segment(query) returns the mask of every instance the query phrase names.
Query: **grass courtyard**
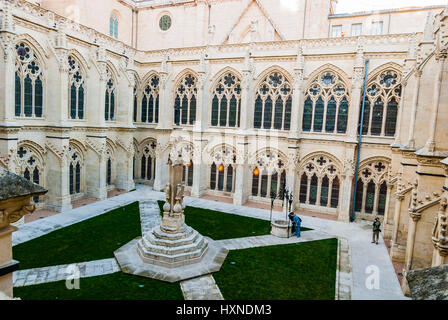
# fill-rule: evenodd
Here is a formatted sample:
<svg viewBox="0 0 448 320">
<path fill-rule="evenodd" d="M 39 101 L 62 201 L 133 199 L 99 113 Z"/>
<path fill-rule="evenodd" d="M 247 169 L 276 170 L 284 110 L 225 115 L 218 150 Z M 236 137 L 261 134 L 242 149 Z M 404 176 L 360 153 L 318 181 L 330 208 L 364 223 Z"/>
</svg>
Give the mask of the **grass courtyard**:
<svg viewBox="0 0 448 320">
<path fill-rule="evenodd" d="M 225 299 L 334 299 L 336 272 L 337 238 L 296 244 L 264 247 L 230 251 L 220 271 L 213 275 Z M 55 231 L 13 247 L 14 258 L 20 261 L 21 269 L 25 269 L 89 261 L 114 257 L 112 252 L 141 234 L 140 219 L 138 201 L 126 206 Z M 172 284 L 117 272 L 112 274 L 80 279 L 80 290 L 67 290 L 63 281 L 14 288 L 14 295 L 25 300 L 69 300 L 73 299 L 92 300 L 114 300 L 118 299 L 149 300 L 173 300 L 184 299 L 179 283 Z M 186 223 L 204 235 L 216 240 L 269 234 L 269 221 L 239 216 L 211 210 L 188 207 L 185 209 Z M 302 227 L 303 231 L 310 230 Z"/>
</svg>

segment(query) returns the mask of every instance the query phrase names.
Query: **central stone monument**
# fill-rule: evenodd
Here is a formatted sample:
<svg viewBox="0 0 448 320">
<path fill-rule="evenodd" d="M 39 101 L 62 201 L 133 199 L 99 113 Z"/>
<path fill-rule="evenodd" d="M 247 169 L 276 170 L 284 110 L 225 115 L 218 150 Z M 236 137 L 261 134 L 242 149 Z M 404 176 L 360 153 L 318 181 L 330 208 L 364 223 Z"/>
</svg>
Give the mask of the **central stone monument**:
<svg viewBox="0 0 448 320">
<path fill-rule="evenodd" d="M 133 240 L 113 253 L 123 272 L 170 282 L 175 282 L 219 271 L 227 255 L 228 250 L 220 246 L 213 240 L 203 236 L 192 228 L 185 224 L 184 207 L 183 201 L 184 195 L 184 187 L 182 183 L 183 164 L 179 153 L 178 159 L 168 159 L 169 170 L 169 182 L 165 189 L 166 201 L 163 207 L 162 225 L 157 226 L 141 237 Z"/>
</svg>

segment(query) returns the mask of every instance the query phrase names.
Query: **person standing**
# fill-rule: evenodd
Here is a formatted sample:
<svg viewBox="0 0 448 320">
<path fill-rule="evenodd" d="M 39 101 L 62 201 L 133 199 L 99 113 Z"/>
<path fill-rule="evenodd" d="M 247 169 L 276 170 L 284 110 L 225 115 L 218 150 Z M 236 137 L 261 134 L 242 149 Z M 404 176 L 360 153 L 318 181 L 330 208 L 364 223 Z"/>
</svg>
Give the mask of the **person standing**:
<svg viewBox="0 0 448 320">
<path fill-rule="evenodd" d="M 381 232 L 380 225 L 381 227 L 381 223 L 378 217 L 376 217 L 373 224 L 373 228 L 372 243 L 374 243 L 378 244 L 379 234 Z"/>
</svg>

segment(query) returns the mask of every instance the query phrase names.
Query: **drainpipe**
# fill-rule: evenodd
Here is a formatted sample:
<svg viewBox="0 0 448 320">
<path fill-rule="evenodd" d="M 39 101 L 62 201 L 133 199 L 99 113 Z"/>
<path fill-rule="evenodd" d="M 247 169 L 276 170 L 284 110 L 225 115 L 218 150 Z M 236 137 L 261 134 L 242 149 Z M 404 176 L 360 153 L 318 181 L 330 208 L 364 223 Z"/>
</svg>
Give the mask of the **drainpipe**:
<svg viewBox="0 0 448 320">
<path fill-rule="evenodd" d="M 356 200 L 357 184 L 359 168 L 360 157 L 361 143 L 362 145 L 363 123 L 364 115 L 365 103 L 366 91 L 367 81 L 368 67 L 369 59 L 366 59 L 365 64 L 364 88 L 363 95 L 360 125 L 359 132 L 359 136 L 358 147 L 356 165 L 355 176 L 355 180 L 354 193 L 352 207 L 352 215 L 350 219 L 352 223 L 355 219 L 355 208 Z"/>
</svg>

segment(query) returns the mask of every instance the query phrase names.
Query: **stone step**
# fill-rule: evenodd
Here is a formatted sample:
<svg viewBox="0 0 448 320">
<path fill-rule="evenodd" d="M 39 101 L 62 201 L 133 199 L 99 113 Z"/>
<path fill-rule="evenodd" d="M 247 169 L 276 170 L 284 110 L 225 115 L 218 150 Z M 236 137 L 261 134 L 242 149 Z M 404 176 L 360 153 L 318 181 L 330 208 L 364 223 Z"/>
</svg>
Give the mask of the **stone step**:
<svg viewBox="0 0 448 320">
<path fill-rule="evenodd" d="M 158 254 L 159 253 L 169 255 L 175 255 L 179 254 L 193 251 L 198 248 L 202 247 L 204 245 L 205 239 L 197 234 L 194 241 L 185 245 L 173 246 L 156 245 L 147 241 L 144 237 L 139 243 L 140 247 L 147 252 Z"/>
<path fill-rule="evenodd" d="M 168 233 L 161 230 L 160 226 L 158 226 L 152 229 L 150 233 L 152 233 L 156 238 L 163 239 L 171 241 L 179 240 L 187 238 L 191 233 L 195 232 L 195 230 L 188 226 L 184 225 L 181 229 L 179 233 Z"/>
<path fill-rule="evenodd" d="M 196 241 L 196 240 L 199 235 L 199 233 L 191 229 L 191 233 L 186 237 L 175 240 L 163 238 L 159 238 L 157 234 L 151 232 L 145 235 L 144 240 L 154 245 L 158 246 L 177 247 L 187 245 L 192 243 Z"/>
<path fill-rule="evenodd" d="M 137 251 L 140 257 L 144 262 L 156 265 L 170 268 L 197 263 L 200 262 L 203 256 L 208 249 L 208 245 L 206 242 L 206 245 L 199 249 L 192 252 L 180 254 L 172 256 L 161 254 L 147 254 L 145 251 L 144 253 L 138 245 L 137 247 Z"/>
</svg>

